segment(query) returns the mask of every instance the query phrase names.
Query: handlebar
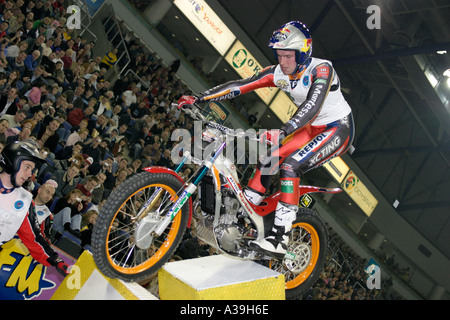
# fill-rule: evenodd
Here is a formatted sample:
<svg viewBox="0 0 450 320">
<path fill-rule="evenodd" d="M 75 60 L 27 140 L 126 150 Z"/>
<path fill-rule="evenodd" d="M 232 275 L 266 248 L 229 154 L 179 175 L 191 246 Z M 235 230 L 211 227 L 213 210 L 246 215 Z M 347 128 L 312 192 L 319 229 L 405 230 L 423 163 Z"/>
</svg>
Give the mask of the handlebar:
<svg viewBox="0 0 450 320">
<path fill-rule="evenodd" d="M 209 128 L 215 129 L 226 135 L 238 138 L 246 137 L 251 141 L 260 141 L 259 134 L 256 132 L 249 132 L 249 129 L 245 132 L 242 130 L 236 130 L 232 129 L 220 124 L 209 120 L 200 112 L 204 110 L 197 104 L 193 104 L 192 108 L 182 108 L 181 110 L 192 117 L 195 120 L 199 120 L 205 123 Z M 178 103 L 172 103 L 172 106 L 178 108 Z M 267 144 L 272 145 L 269 141 Z"/>
</svg>

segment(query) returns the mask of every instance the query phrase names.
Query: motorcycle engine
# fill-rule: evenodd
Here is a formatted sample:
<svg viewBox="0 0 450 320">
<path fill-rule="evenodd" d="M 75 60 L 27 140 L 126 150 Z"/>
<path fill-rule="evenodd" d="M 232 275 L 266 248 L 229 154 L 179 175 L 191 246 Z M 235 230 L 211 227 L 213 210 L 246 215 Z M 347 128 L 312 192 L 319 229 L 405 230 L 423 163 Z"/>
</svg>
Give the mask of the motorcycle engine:
<svg viewBox="0 0 450 320">
<path fill-rule="evenodd" d="M 232 193 L 225 192 L 223 193 L 221 214 L 220 216 L 218 225 L 215 229 L 216 236 L 218 240 L 219 244 L 223 250 L 231 252 L 236 252 L 240 250 L 241 246 L 241 242 L 244 232 L 245 226 L 242 222 L 241 212 L 240 209 L 241 207 L 239 202 Z"/>
</svg>

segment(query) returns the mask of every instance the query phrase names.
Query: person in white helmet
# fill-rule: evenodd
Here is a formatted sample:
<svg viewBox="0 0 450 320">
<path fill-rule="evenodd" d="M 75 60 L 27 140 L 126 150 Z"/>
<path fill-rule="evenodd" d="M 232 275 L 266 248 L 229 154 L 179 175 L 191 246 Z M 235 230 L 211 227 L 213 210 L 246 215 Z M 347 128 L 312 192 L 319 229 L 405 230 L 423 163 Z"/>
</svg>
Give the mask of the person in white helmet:
<svg viewBox="0 0 450 320">
<path fill-rule="evenodd" d="M 346 152 L 351 145 L 354 135 L 354 127 L 351 109 L 345 100 L 340 89 L 340 81 L 330 61 L 311 57 L 312 51 L 312 39 L 309 31 L 302 22 L 292 21 L 275 30 L 269 43 L 278 61 L 277 65 L 267 67 L 250 78 L 228 82 L 213 88 L 197 96 L 182 96 L 179 101 L 179 108 L 188 108 L 198 102 L 222 101 L 264 87 L 278 87 L 289 95 L 298 108 L 295 114 L 278 130 L 265 131 L 261 140 L 272 142 L 276 147 L 271 149 L 270 157 L 259 163 L 253 176 L 244 192 L 247 199 L 254 205 L 260 205 L 270 184 L 272 176 L 280 170 L 281 197 L 276 209 L 274 227 L 268 236 L 261 241 L 253 241 L 251 245 L 257 250 L 277 258 L 283 258 L 286 253 L 288 238 L 298 210 L 300 177 L 308 171 L 320 166 L 329 160 Z"/>
<path fill-rule="evenodd" d="M 22 185 L 32 177 L 35 170 L 39 167 L 43 160 L 36 145 L 32 142 L 16 142 L 6 146 L 1 152 L 0 161 L 0 166 L 3 170 L 0 174 L 0 244 L 10 241 L 17 234 L 34 259 L 45 266 L 52 266 L 56 268 L 58 272 L 64 276 L 68 274 L 68 266 L 51 247 L 49 242 L 42 236 L 34 204 L 32 200 L 32 194 L 24 189 Z"/>
</svg>

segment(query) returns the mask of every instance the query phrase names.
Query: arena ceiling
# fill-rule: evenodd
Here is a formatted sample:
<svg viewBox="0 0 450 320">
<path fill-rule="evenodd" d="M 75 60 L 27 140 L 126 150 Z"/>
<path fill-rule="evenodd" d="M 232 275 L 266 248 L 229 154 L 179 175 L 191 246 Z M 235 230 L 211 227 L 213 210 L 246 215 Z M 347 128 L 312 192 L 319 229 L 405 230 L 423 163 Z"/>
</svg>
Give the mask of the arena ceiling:
<svg viewBox="0 0 450 320">
<path fill-rule="evenodd" d="M 310 28 L 313 36 L 314 56 L 332 61 L 339 75 L 346 98 L 353 108 L 356 126 L 355 149 L 351 156 L 372 182 L 391 204 L 398 200 L 397 212 L 449 258 L 450 256 L 450 169 L 450 107 L 449 103 L 450 89 L 447 85 L 447 77 L 443 76 L 444 71 L 450 68 L 450 29 L 448 19 L 450 15 L 450 3 L 446 0 L 321 0 L 309 1 L 287 0 L 217 0 L 220 4 L 253 41 L 270 61 L 274 62 L 272 52 L 267 47 L 268 40 L 273 31 L 290 20 L 300 20 Z M 161 29 L 177 30 L 175 37 L 177 42 L 193 56 L 207 56 L 214 49 L 202 44 L 201 37 L 194 28 L 181 19 L 171 19 L 177 14 L 174 6 L 161 23 Z M 368 28 L 367 21 L 374 12 L 366 12 L 367 8 L 375 3 L 380 9 L 380 28 Z M 222 71 L 227 66 L 219 64 L 215 74 L 216 80 L 236 79 L 236 74 L 228 75 Z"/>
</svg>

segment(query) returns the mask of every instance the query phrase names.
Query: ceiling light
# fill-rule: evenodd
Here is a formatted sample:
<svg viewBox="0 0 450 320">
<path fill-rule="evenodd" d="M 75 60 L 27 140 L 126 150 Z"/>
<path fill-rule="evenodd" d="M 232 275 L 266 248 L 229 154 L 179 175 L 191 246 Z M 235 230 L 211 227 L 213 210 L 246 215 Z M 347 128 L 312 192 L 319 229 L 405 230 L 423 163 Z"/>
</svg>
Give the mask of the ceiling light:
<svg viewBox="0 0 450 320">
<path fill-rule="evenodd" d="M 438 53 L 436 54 L 442 54 L 440 55 L 445 54 L 448 52 L 445 50 L 441 50 L 436 52 Z"/>
<path fill-rule="evenodd" d="M 398 199 L 395 199 L 394 204 L 393 202 L 393 207 L 396 208 L 397 208 L 400 203 Z"/>
<path fill-rule="evenodd" d="M 447 81 L 447 85 L 450 89 L 450 68 L 446 70 L 443 74 L 443 76 L 447 77 L 446 83 Z"/>
</svg>

